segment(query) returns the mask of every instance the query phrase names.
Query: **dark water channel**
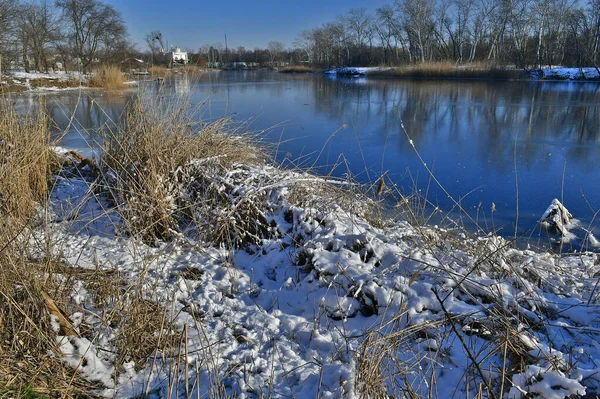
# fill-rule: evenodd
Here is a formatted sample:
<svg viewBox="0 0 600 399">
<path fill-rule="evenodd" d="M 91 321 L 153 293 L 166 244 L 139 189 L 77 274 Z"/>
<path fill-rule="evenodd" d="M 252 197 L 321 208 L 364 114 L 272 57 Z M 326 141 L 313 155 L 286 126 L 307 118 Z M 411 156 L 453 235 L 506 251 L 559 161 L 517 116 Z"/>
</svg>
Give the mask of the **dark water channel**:
<svg viewBox="0 0 600 399">
<path fill-rule="evenodd" d="M 265 140 L 279 144 L 277 158 L 291 160 L 305 167 L 316 165 L 322 171 L 342 177 L 348 173 L 361 182 L 374 182 L 383 174 L 409 195 L 415 188 L 431 202 L 445 211 L 453 209 L 454 202 L 431 180 L 410 141 L 447 192 L 487 230 L 499 229 L 500 234 L 512 237 L 515 227 L 518 188 L 519 233 L 538 237 L 537 221 L 553 198 L 561 199 L 574 216 L 586 227 L 591 224 L 596 235 L 600 236 L 594 214 L 600 207 L 600 171 L 596 162 L 600 162 L 600 87 L 597 83 L 468 81 L 420 81 L 365 78 L 331 78 L 318 75 L 288 75 L 265 72 L 220 72 L 191 77 L 181 76 L 168 80 L 161 86 L 153 82 L 142 83 L 149 95 L 189 96 L 193 105 L 204 103 L 201 113 L 206 120 L 230 115 L 234 120 L 247 122 L 252 130 L 261 131 Z M 63 92 L 44 95 L 51 117 L 58 123 L 57 135 L 68 126 L 72 110 L 77 108 L 73 125 L 62 138 L 62 146 L 83 149 L 100 140 L 96 129 L 109 120 L 117 120 L 134 92 L 111 94 L 104 92 Z M 23 97 L 24 104 L 37 101 L 32 94 Z M 497 210 L 491 217 L 492 202 Z"/>
</svg>

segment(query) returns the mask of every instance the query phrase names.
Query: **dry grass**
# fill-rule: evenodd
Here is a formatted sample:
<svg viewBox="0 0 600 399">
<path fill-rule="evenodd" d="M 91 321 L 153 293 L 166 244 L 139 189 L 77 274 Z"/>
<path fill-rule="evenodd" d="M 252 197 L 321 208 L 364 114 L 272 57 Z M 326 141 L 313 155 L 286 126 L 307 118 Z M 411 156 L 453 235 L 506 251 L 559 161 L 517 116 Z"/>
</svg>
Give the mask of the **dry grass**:
<svg viewBox="0 0 600 399">
<path fill-rule="evenodd" d="M 491 65 L 481 64 L 457 65 L 453 63 L 426 63 L 413 66 L 402 67 L 369 71 L 368 76 L 393 77 L 413 78 L 450 79 L 500 79 L 505 80 L 522 78 L 522 71 L 517 69 L 504 68 Z"/>
<path fill-rule="evenodd" d="M 72 285 L 52 278 L 52 262 L 34 262 L 21 255 L 27 252 L 23 248 L 19 252 L 14 247 L 12 251 L 5 249 L 0 256 L 0 357 L 0 386 L 16 391 L 16 397 L 26 387 L 39 394 L 50 397 L 91 397 L 90 391 L 98 387 L 83 379 L 77 371 L 67 366 L 60 358 L 61 354 L 56 344 L 56 335 L 51 324 L 47 306 L 42 295 L 42 290 L 50 294 L 53 300 L 63 308 L 66 304 Z"/>
<path fill-rule="evenodd" d="M 51 169 L 59 166 L 60 160 L 49 150 L 49 129 L 45 114 L 18 115 L 11 104 L 3 102 L 0 108 L 0 397 L 45 397 L 78 398 L 93 397 L 93 391 L 104 387 L 87 381 L 79 371 L 64 362 L 57 341 L 58 335 L 79 334 L 93 342 L 98 332 L 89 326 L 79 325 L 79 332 L 65 329 L 63 324 L 58 334 L 52 324 L 50 315 L 57 310 L 67 321 L 70 313 L 83 310 L 73 302 L 71 297 L 74 285 L 82 283 L 90 296 L 91 303 L 108 311 L 99 315 L 98 324 L 115 330 L 114 347 L 118 354 L 115 359 L 116 366 L 125 361 L 135 360 L 138 367 L 143 367 L 157 351 L 169 352 L 179 341 L 179 336 L 168 332 L 174 330 L 166 317 L 166 309 L 144 299 L 144 293 L 125 285 L 116 272 L 101 270 L 85 270 L 54 260 L 53 255 L 62 244 L 46 238 L 46 242 L 41 242 L 32 233 L 38 224 L 42 223 L 43 207 L 47 199 Z M 36 247 L 46 246 L 46 257 L 30 249 L 32 245 Z"/>
<path fill-rule="evenodd" d="M 49 153 L 49 131 L 46 117 L 42 114 L 25 116 L 17 115 L 13 107 L 4 101 L 0 107 L 0 386 L 4 387 L 8 395 L 20 396 L 24 390 L 30 390 L 29 395 L 41 394 L 52 397 L 87 396 L 92 386 L 81 379 L 74 370 L 67 368 L 60 359 L 56 343 L 56 336 L 51 326 L 48 309 L 43 296 L 48 293 L 56 304 L 61 304 L 71 290 L 68 283 L 59 283 L 52 277 L 55 263 L 46 259 L 34 261 L 29 256 L 31 217 L 38 213 L 37 208 L 46 201 L 51 160 Z"/>
<path fill-rule="evenodd" d="M 185 68 L 186 72 L 191 73 L 200 73 L 205 71 L 207 69 L 201 65 L 197 64 L 189 64 L 185 66 Z"/>
<path fill-rule="evenodd" d="M 81 82 L 78 80 L 63 80 L 47 78 L 39 78 L 35 79 L 30 79 L 30 84 L 31 88 L 49 87 L 66 88 L 76 88 L 81 86 Z"/>
<path fill-rule="evenodd" d="M 303 65 L 296 65 L 294 66 L 288 66 L 284 67 L 279 70 L 280 73 L 313 73 L 317 71 L 313 68 Z"/>
<path fill-rule="evenodd" d="M 0 94 L 5 95 L 3 94 L 10 93 L 16 93 L 25 91 L 29 88 L 23 83 L 19 81 L 12 80 L 8 79 L 5 83 L 0 84 Z"/>
<path fill-rule="evenodd" d="M 123 128 L 110 133 L 106 139 L 103 151 L 102 168 L 106 171 L 107 183 L 131 234 L 142 237 L 145 241 L 173 238 L 178 235 L 179 225 L 183 220 L 193 220 L 197 225 L 206 223 L 217 224 L 205 230 L 213 233 L 212 241 L 224 239 L 218 231 L 224 206 L 229 198 L 223 190 L 224 183 L 212 184 L 213 172 L 220 171 L 235 162 L 252 164 L 262 159 L 261 151 L 250 142 L 250 137 L 237 135 L 229 126 L 227 118 L 206 124 L 199 122 L 185 104 L 169 105 L 145 100 L 136 102 L 129 111 Z M 235 203 L 234 209 L 241 212 L 246 207 Z M 229 227 L 223 227 L 223 235 L 229 235 Z M 199 165 L 188 165 L 193 160 L 201 160 Z"/>
<path fill-rule="evenodd" d="M 143 299 L 140 295 L 134 295 L 132 299 L 127 299 L 121 296 L 117 303 L 117 311 L 113 311 L 110 318 L 106 320 L 113 325 L 118 326 L 115 341 L 116 350 L 119 355 L 115 362 L 117 368 L 125 362 L 134 361 L 138 370 L 143 369 L 157 352 L 166 355 L 174 354 L 180 339 L 180 333 L 170 321 L 166 309 L 155 302 Z"/>
<path fill-rule="evenodd" d="M 109 65 L 103 65 L 98 68 L 92 75 L 89 81 L 89 86 L 92 87 L 110 89 L 120 89 L 124 87 L 125 80 L 123 75 L 121 71 L 117 66 Z"/>
<path fill-rule="evenodd" d="M 0 100 L 0 215 L 15 222 L 22 222 L 33 213 L 36 203 L 43 202 L 48 191 L 48 179 L 50 174 L 49 163 L 49 134 L 48 123 L 45 115 L 22 115 L 18 116 L 12 106 L 8 104 L 6 100 Z"/>
<path fill-rule="evenodd" d="M 154 77 L 163 77 L 167 75 L 168 71 L 167 67 L 158 65 L 154 65 L 149 68 L 149 73 Z"/>
</svg>

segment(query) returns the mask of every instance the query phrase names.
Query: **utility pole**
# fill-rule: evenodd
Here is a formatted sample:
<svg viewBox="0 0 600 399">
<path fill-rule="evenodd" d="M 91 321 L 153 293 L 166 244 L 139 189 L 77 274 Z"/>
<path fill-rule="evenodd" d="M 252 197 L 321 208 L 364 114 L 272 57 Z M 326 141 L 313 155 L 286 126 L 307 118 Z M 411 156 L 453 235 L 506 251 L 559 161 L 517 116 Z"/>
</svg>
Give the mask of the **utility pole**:
<svg viewBox="0 0 600 399">
<path fill-rule="evenodd" d="M 228 61 L 228 51 L 227 36 L 225 32 L 225 35 L 225 63 L 229 62 Z"/>
</svg>

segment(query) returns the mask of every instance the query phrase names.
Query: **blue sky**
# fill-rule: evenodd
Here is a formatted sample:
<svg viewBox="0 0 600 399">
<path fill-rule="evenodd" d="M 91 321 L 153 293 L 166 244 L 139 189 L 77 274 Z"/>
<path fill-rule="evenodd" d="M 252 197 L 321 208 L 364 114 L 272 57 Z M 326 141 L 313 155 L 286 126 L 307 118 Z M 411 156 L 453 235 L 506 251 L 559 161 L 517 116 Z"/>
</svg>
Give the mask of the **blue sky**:
<svg viewBox="0 0 600 399">
<path fill-rule="evenodd" d="M 170 45 L 196 50 L 203 45 L 225 44 L 224 34 L 227 34 L 228 47 L 233 48 L 243 46 L 249 49 L 256 47 L 266 48 L 268 42 L 272 40 L 282 41 L 288 48 L 301 31 L 318 27 L 355 8 L 364 7 L 370 11 L 387 4 L 392 4 L 394 0 L 347 0 L 343 1 L 305 0 L 298 1 L 280 0 L 257 0 L 253 1 L 235 0 L 214 0 L 210 1 L 192 0 L 103 0 L 116 8 L 123 16 L 133 41 L 137 42 L 139 50 L 147 50 L 143 37 L 155 29 L 161 32 Z"/>
</svg>

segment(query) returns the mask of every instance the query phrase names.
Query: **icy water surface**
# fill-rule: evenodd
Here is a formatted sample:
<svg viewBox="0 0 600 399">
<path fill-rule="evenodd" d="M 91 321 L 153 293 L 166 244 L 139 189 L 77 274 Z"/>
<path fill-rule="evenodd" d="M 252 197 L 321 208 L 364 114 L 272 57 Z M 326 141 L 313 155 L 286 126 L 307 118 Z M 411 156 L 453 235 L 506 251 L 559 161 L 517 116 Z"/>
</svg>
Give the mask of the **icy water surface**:
<svg viewBox="0 0 600 399">
<path fill-rule="evenodd" d="M 575 217 L 595 227 L 594 213 L 600 206 L 600 86 L 596 83 L 551 82 L 421 81 L 366 78 L 332 78 L 319 75 L 289 75 L 265 72 L 215 72 L 192 77 L 181 76 L 168 80 L 161 86 L 154 82 L 142 83 L 152 95 L 161 95 L 168 99 L 183 95 L 189 96 L 193 105 L 204 104 L 200 115 L 207 120 L 230 115 L 234 120 L 248 122 L 252 130 L 261 131 L 265 140 L 276 143 L 278 160 L 290 159 L 305 167 L 314 166 L 338 176 L 349 173 L 362 182 L 376 181 L 382 173 L 408 194 L 416 187 L 434 204 L 447 211 L 453 209 L 454 203 L 433 181 L 416 154 L 415 148 L 448 193 L 487 230 L 498 229 L 505 237 L 514 235 L 518 195 L 518 226 L 520 234 L 539 236 L 536 223 L 553 198 L 561 199 Z M 58 134 L 70 124 L 69 111 L 77 106 L 76 121 L 62 138 L 63 146 L 83 148 L 101 138 L 96 132 L 98 127 L 120 116 L 132 92 L 109 94 L 102 92 L 44 94 L 51 117 L 59 124 Z M 32 94 L 24 99 L 35 103 Z M 491 215 L 492 202 L 497 210 Z"/>
</svg>

